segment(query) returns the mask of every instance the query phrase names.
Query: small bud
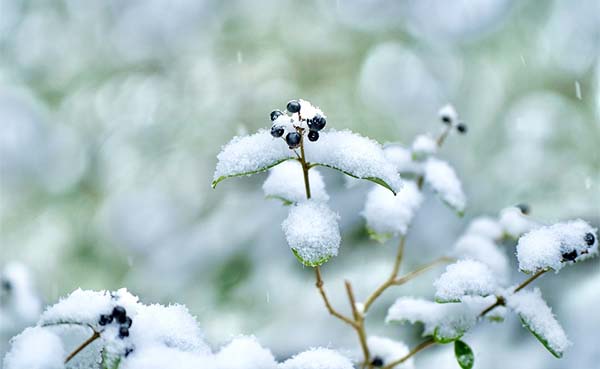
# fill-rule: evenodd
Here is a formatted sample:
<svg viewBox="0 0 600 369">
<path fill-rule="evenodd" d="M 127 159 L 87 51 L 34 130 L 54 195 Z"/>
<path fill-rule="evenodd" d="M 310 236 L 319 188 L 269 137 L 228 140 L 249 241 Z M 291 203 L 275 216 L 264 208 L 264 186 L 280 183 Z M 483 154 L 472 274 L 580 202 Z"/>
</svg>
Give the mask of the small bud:
<svg viewBox="0 0 600 369">
<path fill-rule="evenodd" d="M 290 148 L 295 148 L 299 146 L 301 141 L 301 136 L 299 133 L 295 132 L 291 132 L 287 134 L 286 139 L 285 137 L 286 142 Z"/>
<path fill-rule="evenodd" d="M 289 101 L 286 108 L 291 113 L 297 113 L 300 111 L 301 107 L 300 103 L 296 100 L 292 100 L 290 101 Z"/>
<path fill-rule="evenodd" d="M 595 242 L 595 238 L 594 234 L 590 233 L 586 233 L 584 237 L 584 240 L 588 246 L 592 246 Z"/>
</svg>

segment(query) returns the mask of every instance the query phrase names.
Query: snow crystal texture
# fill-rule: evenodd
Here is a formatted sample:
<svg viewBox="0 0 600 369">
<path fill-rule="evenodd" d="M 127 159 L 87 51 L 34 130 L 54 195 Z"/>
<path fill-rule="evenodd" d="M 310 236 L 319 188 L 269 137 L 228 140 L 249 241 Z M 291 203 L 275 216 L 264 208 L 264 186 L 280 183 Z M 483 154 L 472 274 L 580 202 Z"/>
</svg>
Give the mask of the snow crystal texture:
<svg viewBox="0 0 600 369">
<path fill-rule="evenodd" d="M 282 163 L 274 167 L 269 171 L 269 175 L 263 185 L 263 190 L 266 196 L 280 199 L 287 202 L 298 203 L 306 200 L 306 195 L 302 167 L 300 163 L 294 160 L 290 160 Z M 309 172 L 309 178 L 311 194 L 311 199 L 324 202 L 328 201 L 329 197 L 326 192 L 324 182 L 320 173 L 313 167 Z"/>
<path fill-rule="evenodd" d="M 301 353 L 279 365 L 279 369 L 353 369 L 353 366 L 349 359 L 334 350 L 323 348 L 316 348 Z"/>
<path fill-rule="evenodd" d="M 495 293 L 498 287 L 497 282 L 490 268 L 485 264 L 481 262 L 472 260 L 460 260 L 455 263 L 448 265 L 445 272 L 433 283 L 436 290 L 436 299 L 442 302 L 460 301 L 463 297 L 468 295 L 485 296 Z"/>
<path fill-rule="evenodd" d="M 64 368 L 63 361 L 66 355 L 61 341 L 59 337 L 48 330 L 40 327 L 26 328 L 22 333 L 15 337 L 11 341 L 11 349 L 4 358 L 4 369 L 57 369 Z"/>
<path fill-rule="evenodd" d="M 510 263 L 507 256 L 500 247 L 489 238 L 475 233 L 467 233 L 456 241 L 452 255 L 458 258 L 466 258 L 476 260 L 485 264 L 493 271 L 494 275 L 498 280 L 500 284 L 506 283 L 510 275 Z"/>
</svg>

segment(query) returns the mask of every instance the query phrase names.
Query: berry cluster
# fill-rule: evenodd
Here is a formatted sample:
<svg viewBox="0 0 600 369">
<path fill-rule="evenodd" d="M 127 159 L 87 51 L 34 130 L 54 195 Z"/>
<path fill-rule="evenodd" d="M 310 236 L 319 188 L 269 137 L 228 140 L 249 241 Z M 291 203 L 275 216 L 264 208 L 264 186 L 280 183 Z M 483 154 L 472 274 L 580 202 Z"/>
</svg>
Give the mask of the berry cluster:
<svg viewBox="0 0 600 369">
<path fill-rule="evenodd" d="M 300 146 L 304 133 L 308 132 L 307 135 L 309 141 L 314 142 L 319 139 L 319 132 L 326 126 L 326 118 L 320 109 L 314 106 L 309 101 L 301 100 L 292 100 L 288 102 L 286 109 L 289 115 L 279 110 L 275 110 L 270 113 L 270 118 L 273 123 L 271 129 L 271 135 L 276 138 L 283 137 L 290 149 L 294 149 Z"/>
<path fill-rule="evenodd" d="M 98 323 L 101 326 L 105 326 L 112 323 L 114 320 L 119 326 L 119 338 L 124 338 L 129 336 L 129 329 L 132 324 L 132 319 L 128 316 L 124 307 L 116 305 L 113 310 L 111 314 L 101 314 Z"/>
<path fill-rule="evenodd" d="M 457 131 L 461 134 L 466 134 L 468 129 L 466 124 L 464 122 L 460 121 L 458 115 L 456 111 L 452 105 L 445 105 L 439 112 L 439 116 L 441 121 L 448 126 L 455 127 Z"/>
<path fill-rule="evenodd" d="M 563 261 L 576 261 L 576 259 L 579 255 L 586 254 L 590 251 L 586 250 L 579 252 L 575 249 L 571 250 L 573 251 L 566 252 L 562 254 Z M 586 233 L 584 236 L 584 241 L 588 247 L 592 247 L 593 246 L 595 242 L 595 238 L 594 234 L 590 233 Z"/>
</svg>

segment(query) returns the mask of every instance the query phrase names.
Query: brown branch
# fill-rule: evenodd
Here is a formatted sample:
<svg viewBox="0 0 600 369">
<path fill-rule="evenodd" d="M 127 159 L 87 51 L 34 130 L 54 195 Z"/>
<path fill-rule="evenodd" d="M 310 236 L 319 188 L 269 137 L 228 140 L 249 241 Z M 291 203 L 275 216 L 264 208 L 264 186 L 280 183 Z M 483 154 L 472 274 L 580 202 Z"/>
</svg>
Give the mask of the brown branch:
<svg viewBox="0 0 600 369">
<path fill-rule="evenodd" d="M 401 285 L 422 274 L 428 271 L 432 268 L 439 264 L 453 262 L 456 260 L 454 258 L 446 257 L 441 257 L 429 263 L 423 265 L 399 278 L 395 279 L 393 283 L 395 285 Z"/>
<path fill-rule="evenodd" d="M 68 362 L 81 351 L 90 344 L 100 337 L 100 336 L 99 332 L 94 331 L 93 335 L 84 342 L 72 352 L 68 355 L 64 361 L 65 365 Z"/>
<path fill-rule="evenodd" d="M 324 283 L 322 279 L 320 268 L 319 266 L 315 266 L 316 278 L 316 286 L 320 293 L 324 302 L 326 307 L 330 314 L 343 321 L 355 328 L 357 327 L 356 322 L 349 318 L 336 311 L 332 306 L 323 287 Z"/>
<path fill-rule="evenodd" d="M 354 318 L 356 324 L 355 328 L 359 337 L 360 344 L 363 354 L 364 358 L 364 362 L 367 363 L 370 361 L 370 354 L 369 349 L 367 344 L 366 333 L 364 326 L 363 314 L 357 310 L 355 297 L 350 282 L 346 280 L 345 285 L 349 301 L 351 305 Z"/>
<path fill-rule="evenodd" d="M 310 168 L 309 164 L 307 163 L 305 158 L 304 141 L 304 137 L 305 136 L 301 135 L 300 146 L 301 155 L 300 160 L 303 172 L 304 182 L 305 186 L 305 190 L 307 199 L 311 199 L 311 192 L 309 178 L 309 174 L 308 172 Z"/>
<path fill-rule="evenodd" d="M 394 284 L 394 282 L 398 274 L 403 255 L 405 243 L 405 236 L 401 236 L 400 241 L 398 247 L 397 253 L 392 271 L 389 277 L 368 297 L 364 304 L 364 313 L 366 313 L 375 300 L 389 287 Z"/>
<path fill-rule="evenodd" d="M 403 357 L 392 362 L 384 366 L 382 369 L 390 369 L 397 365 L 404 363 L 407 360 L 419 352 L 435 344 L 436 343 L 433 338 L 429 338 L 421 343 L 411 350 L 408 354 Z"/>
</svg>

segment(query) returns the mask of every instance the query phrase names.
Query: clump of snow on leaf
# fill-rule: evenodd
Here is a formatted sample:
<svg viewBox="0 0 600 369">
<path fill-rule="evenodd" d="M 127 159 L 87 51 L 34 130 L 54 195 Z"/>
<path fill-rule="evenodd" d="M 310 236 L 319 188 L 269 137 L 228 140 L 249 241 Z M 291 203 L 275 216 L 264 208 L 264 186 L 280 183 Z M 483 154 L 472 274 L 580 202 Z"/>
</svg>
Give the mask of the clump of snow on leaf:
<svg viewBox="0 0 600 369">
<path fill-rule="evenodd" d="M 4 359 L 4 369 L 57 369 L 64 368 L 63 364 L 65 353 L 62 343 L 59 337 L 53 333 L 41 327 L 26 328 L 22 333 L 15 337 L 11 341 L 11 348 Z"/>
<path fill-rule="evenodd" d="M 305 146 L 307 161 L 311 163 L 328 166 L 342 171 L 352 176 L 363 179 L 380 180 L 384 182 L 393 192 L 397 193 L 403 185 L 394 165 L 387 160 L 384 154 L 382 146 L 375 141 L 347 130 L 343 131 L 332 131 L 326 132 L 321 132 L 320 139 L 316 142 L 308 142 Z"/>
<path fill-rule="evenodd" d="M 412 144 L 411 148 L 412 154 L 414 158 L 419 159 L 432 155 L 436 153 L 438 147 L 436 142 L 431 136 L 427 135 L 420 135 L 415 138 Z"/>
<path fill-rule="evenodd" d="M 36 291 L 30 271 L 24 264 L 17 262 L 10 262 L 5 265 L 0 277 L 3 286 L 0 290 L 0 328 L 0 332 L 9 332 L 14 333 L 21 330 L 26 326 L 31 325 L 37 321 L 42 309 L 42 302 Z"/>
<path fill-rule="evenodd" d="M 467 233 L 461 237 L 456 241 L 452 255 L 456 257 L 476 260 L 485 264 L 493 271 L 494 275 L 500 283 L 506 283 L 510 273 L 510 264 L 508 258 L 498 245 L 488 238 L 477 234 Z"/>
<path fill-rule="evenodd" d="M 441 120 L 446 119 L 447 119 L 449 124 L 456 124 L 458 120 L 458 114 L 453 105 L 449 104 L 445 104 L 439 111 L 438 114 Z"/>
<path fill-rule="evenodd" d="M 269 175 L 263 185 L 263 190 L 266 196 L 280 199 L 287 202 L 296 203 L 306 201 L 305 186 L 301 164 L 294 160 L 281 163 L 274 167 L 269 171 Z M 311 198 L 318 201 L 328 201 L 329 197 L 326 192 L 324 183 L 321 174 L 314 168 L 309 171 L 309 177 L 311 193 Z"/>
<path fill-rule="evenodd" d="M 431 187 L 441 198 L 446 203 L 460 213 L 464 212 L 466 204 L 466 198 L 463 192 L 461 183 L 452 167 L 444 161 L 434 158 L 429 158 L 425 163 L 424 169 L 425 173 L 425 180 Z"/>
<path fill-rule="evenodd" d="M 423 171 L 422 163 L 414 161 L 412 157 L 412 152 L 408 149 L 396 144 L 392 145 L 389 145 L 384 148 L 384 153 L 387 160 L 395 166 L 397 172 L 401 174 L 409 174 L 415 176 L 421 174 Z"/>
<path fill-rule="evenodd" d="M 287 159 L 294 157 L 293 153 L 288 147 L 283 140 L 274 138 L 270 134 L 267 130 L 261 130 L 254 134 L 247 136 L 239 136 L 235 137 L 226 145 L 222 148 L 221 152 L 217 155 L 218 160 L 213 179 L 213 187 L 219 181 L 227 177 L 251 174 L 265 170 Z"/>
<path fill-rule="evenodd" d="M 515 239 L 519 237 L 523 234 L 539 226 L 539 224 L 531 219 L 526 215 L 517 207 L 509 207 L 502 210 L 499 217 L 499 222 L 502 227 L 505 234 Z"/>
<path fill-rule="evenodd" d="M 279 369 L 353 369 L 353 366 L 350 360 L 336 351 L 324 348 L 315 348 L 299 354 L 279 365 Z"/>
<path fill-rule="evenodd" d="M 314 105 L 310 102 L 306 100 L 300 99 L 299 98 L 300 107 L 301 105 L 300 114 L 303 120 L 304 119 L 313 119 L 316 115 L 320 115 L 322 117 L 326 118 L 325 114 L 322 112 L 320 108 Z"/>
<path fill-rule="evenodd" d="M 524 290 L 507 296 L 506 301 L 508 306 L 518 313 L 524 325 L 556 356 L 561 357 L 564 352 L 571 344 L 562 328 L 554 316 L 551 309 L 546 303 L 542 297 L 539 288 L 532 290 Z"/>
<path fill-rule="evenodd" d="M 374 186 L 368 194 L 362 214 L 365 218 L 369 229 L 377 234 L 383 235 L 388 234 L 394 235 L 405 234 L 416 212 L 420 206 L 423 200 L 423 196 L 414 182 L 406 180 L 401 191 L 395 196 L 389 191 L 379 186 Z"/>
<path fill-rule="evenodd" d="M 368 336 L 367 342 L 372 358 L 380 358 L 383 362 L 383 366 L 400 359 L 407 355 L 409 353 L 409 349 L 405 343 L 378 336 Z M 412 357 L 402 364 L 394 367 L 400 369 L 414 369 L 414 363 Z"/>
<path fill-rule="evenodd" d="M 254 337 L 244 337 L 242 336 L 235 339 L 227 345 L 222 348 L 216 355 L 217 362 L 220 368 L 233 369 L 272 369 L 276 368 L 277 364 L 271 352 L 267 349 L 262 347 Z"/>
<path fill-rule="evenodd" d="M 519 240 L 517 246 L 517 256 L 519 263 L 519 268 L 523 271 L 529 273 L 533 273 L 539 270 L 544 269 L 551 268 L 558 272 L 566 263 L 573 263 L 568 259 L 572 257 L 574 261 L 578 261 L 595 256 L 598 252 L 597 230 L 593 228 L 583 220 L 578 219 L 573 221 L 564 222 L 538 228 L 522 236 Z M 586 237 L 593 237 L 593 242 L 590 246 L 586 241 Z M 566 259 L 566 255 L 571 255 Z M 593 236 L 586 236 L 589 234 Z"/>
<path fill-rule="evenodd" d="M 498 240 L 502 238 L 503 234 L 503 229 L 499 222 L 491 217 L 482 216 L 474 219 L 470 222 L 465 233 L 472 235 L 476 235 L 487 238 L 491 240 Z"/>
<path fill-rule="evenodd" d="M 182 351 L 176 349 L 163 346 L 150 346 L 137 349 L 120 362 L 119 369 L 213 369 L 218 369 L 214 356 Z"/>
<path fill-rule="evenodd" d="M 470 260 L 460 260 L 455 263 L 448 265 L 445 272 L 433 283 L 436 290 L 436 299 L 443 302 L 460 301 L 463 297 L 468 295 L 485 296 L 495 293 L 498 287 L 497 282 L 490 268 L 485 264 L 478 261 Z"/>
<path fill-rule="evenodd" d="M 326 204 L 313 201 L 307 201 L 291 207 L 288 218 L 281 224 L 289 246 L 302 260 L 309 264 L 319 264 L 325 261 L 331 257 L 337 255 L 341 239 L 338 223 L 339 216 L 329 208 Z"/>
</svg>

